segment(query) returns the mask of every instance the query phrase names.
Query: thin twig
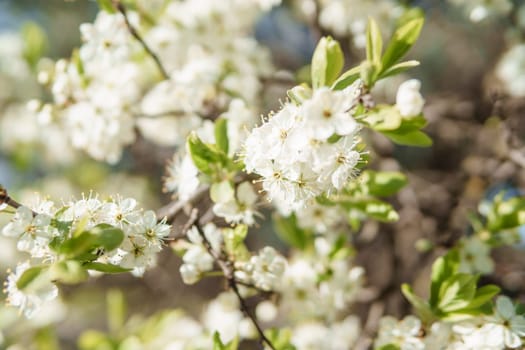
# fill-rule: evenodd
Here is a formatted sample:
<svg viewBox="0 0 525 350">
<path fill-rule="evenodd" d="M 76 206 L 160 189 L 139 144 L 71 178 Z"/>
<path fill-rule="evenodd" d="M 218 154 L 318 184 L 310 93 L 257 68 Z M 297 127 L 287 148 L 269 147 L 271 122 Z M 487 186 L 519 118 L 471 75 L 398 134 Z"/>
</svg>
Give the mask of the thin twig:
<svg viewBox="0 0 525 350">
<path fill-rule="evenodd" d="M 131 24 L 127 15 L 127 9 L 120 1 L 116 0 L 113 3 L 117 10 L 121 13 L 124 18 L 128 30 L 133 37 L 138 41 L 149 56 L 153 59 L 159 70 L 164 79 L 170 79 L 169 75 L 160 60 L 158 56 L 154 53 L 141 36 L 133 25 Z"/>
<path fill-rule="evenodd" d="M 250 311 L 245 299 L 240 292 L 238 282 L 234 276 L 234 267 L 231 261 L 227 260 L 225 254 L 216 252 L 212 247 L 203 230 L 198 220 L 194 220 L 194 225 L 196 228 L 203 241 L 204 246 L 217 264 L 222 270 L 230 288 L 231 288 L 238 299 L 241 307 L 241 311 L 251 320 L 259 335 L 261 341 L 267 344 L 271 349 L 276 350 L 275 346 L 271 342 L 264 333 L 255 316 Z M 192 216 L 196 216 L 197 209 L 192 210 Z"/>
<path fill-rule="evenodd" d="M 205 185 L 200 187 L 188 198 L 184 200 L 181 200 L 169 203 L 169 204 L 161 208 L 157 212 L 157 217 L 166 217 L 168 222 L 172 222 L 175 218 L 186 206 L 195 202 L 199 199 L 206 194 L 210 187 Z"/>
<path fill-rule="evenodd" d="M 0 185 L 0 205 L 5 204 L 15 209 L 17 209 L 24 206 L 13 199 L 9 196 L 7 190 Z M 32 215 L 34 216 L 39 215 L 34 211 L 32 209 Z"/>
</svg>

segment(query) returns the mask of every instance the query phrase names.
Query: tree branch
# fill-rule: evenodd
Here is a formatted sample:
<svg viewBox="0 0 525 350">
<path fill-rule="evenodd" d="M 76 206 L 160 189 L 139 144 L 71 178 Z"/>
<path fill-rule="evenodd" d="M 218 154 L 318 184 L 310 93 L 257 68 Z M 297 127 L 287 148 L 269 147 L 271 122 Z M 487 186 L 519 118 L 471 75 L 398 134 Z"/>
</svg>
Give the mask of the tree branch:
<svg viewBox="0 0 525 350">
<path fill-rule="evenodd" d="M 149 56 L 153 59 L 159 70 L 164 79 L 169 79 L 170 77 L 165 68 L 161 62 L 158 56 L 154 53 L 141 36 L 136 29 L 130 22 L 127 13 L 127 9 L 120 1 L 116 0 L 113 3 L 117 10 L 121 13 L 124 18 L 128 30 L 133 37 L 138 41 Z"/>
<path fill-rule="evenodd" d="M 1 184 L 0 187 L 0 205 L 5 204 L 15 209 L 19 209 L 17 208 L 24 206 L 13 199 L 9 196 L 7 191 Z M 34 218 L 37 214 L 36 212 L 32 210 L 32 214 Z"/>
<path fill-rule="evenodd" d="M 271 349 L 276 350 L 275 346 L 271 342 L 264 333 L 255 316 L 251 313 L 244 297 L 241 295 L 238 282 L 234 276 L 235 269 L 231 261 L 229 261 L 223 252 L 219 253 L 214 250 L 213 249 L 202 228 L 199 222 L 197 213 L 198 213 L 197 209 L 193 209 L 191 217 L 194 217 L 194 225 L 196 228 L 203 241 L 203 245 L 223 272 L 229 286 L 237 297 L 239 301 L 242 312 L 251 320 L 259 335 L 261 343 L 266 343 Z"/>
</svg>

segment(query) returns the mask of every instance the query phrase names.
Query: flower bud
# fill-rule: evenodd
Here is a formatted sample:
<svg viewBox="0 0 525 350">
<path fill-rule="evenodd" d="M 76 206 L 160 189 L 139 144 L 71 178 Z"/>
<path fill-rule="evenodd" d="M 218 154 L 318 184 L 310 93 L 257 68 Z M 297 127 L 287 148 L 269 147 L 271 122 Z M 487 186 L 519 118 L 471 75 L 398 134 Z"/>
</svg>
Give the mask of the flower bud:
<svg viewBox="0 0 525 350">
<path fill-rule="evenodd" d="M 421 85 L 420 81 L 415 79 L 411 79 L 401 84 L 398 90 L 396 98 L 396 105 L 401 115 L 405 117 L 417 116 L 422 112 L 423 106 L 425 101 L 419 92 Z"/>
</svg>

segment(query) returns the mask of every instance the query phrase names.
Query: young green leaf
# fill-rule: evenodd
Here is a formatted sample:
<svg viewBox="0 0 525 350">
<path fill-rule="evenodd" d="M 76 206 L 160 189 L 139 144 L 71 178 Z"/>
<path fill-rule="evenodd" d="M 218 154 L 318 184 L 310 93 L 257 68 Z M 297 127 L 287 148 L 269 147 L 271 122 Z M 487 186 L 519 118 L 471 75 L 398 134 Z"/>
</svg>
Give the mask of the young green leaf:
<svg viewBox="0 0 525 350">
<path fill-rule="evenodd" d="M 484 305 L 490 302 L 501 290 L 498 286 L 494 285 L 487 285 L 482 287 L 477 290 L 475 295 L 470 302 L 467 308 L 470 309 L 475 309 L 480 308 Z"/>
<path fill-rule="evenodd" d="M 60 282 L 66 284 L 77 284 L 82 282 L 88 279 L 89 275 L 85 269 L 80 262 L 73 260 L 68 260 L 55 263 L 50 268 L 50 275 L 52 280 Z"/>
<path fill-rule="evenodd" d="M 382 47 L 383 43 L 381 33 L 379 27 L 374 19 L 369 18 L 366 35 L 367 39 L 366 49 L 367 59 L 368 60 L 379 66 L 381 65 L 381 61 Z"/>
<path fill-rule="evenodd" d="M 273 221 L 274 227 L 279 237 L 285 242 L 301 250 L 305 250 L 307 248 L 311 245 L 313 236 L 311 232 L 300 228 L 298 225 L 296 216 L 293 214 L 288 217 L 286 217 L 275 215 L 273 217 Z"/>
<path fill-rule="evenodd" d="M 127 307 L 126 302 L 124 295 L 121 291 L 116 289 L 112 289 L 106 294 L 107 316 L 108 324 L 111 334 L 117 334 L 124 327 L 126 316 L 126 311 Z"/>
<path fill-rule="evenodd" d="M 383 79 L 392 76 L 397 75 L 404 72 L 409 69 L 414 67 L 419 66 L 419 62 L 415 60 L 409 60 L 411 61 L 407 61 L 396 64 L 385 70 L 379 75 L 379 79 Z"/>
<path fill-rule="evenodd" d="M 22 27 L 22 36 L 24 40 L 24 57 L 28 63 L 34 69 L 40 59 L 45 53 L 47 49 L 48 45 L 47 38 L 45 33 L 40 26 L 33 22 L 26 22 Z"/>
<path fill-rule="evenodd" d="M 474 297 L 476 293 L 476 291 L 478 276 L 460 273 L 448 278 L 441 284 L 439 292 L 437 309 L 444 313 L 448 313 L 460 310 L 466 308 Z"/>
<path fill-rule="evenodd" d="M 393 141 L 393 142 L 397 144 L 418 147 L 427 147 L 432 146 L 433 142 L 431 138 L 423 132 L 418 130 L 408 132 L 404 133 L 388 132 L 383 132 L 383 134 Z"/>
<path fill-rule="evenodd" d="M 426 301 L 414 294 L 412 289 L 409 284 L 404 284 L 401 286 L 401 290 L 406 299 L 411 303 L 415 310 L 417 315 L 418 315 L 424 323 L 429 323 L 436 319 L 436 317 Z"/>
<path fill-rule="evenodd" d="M 112 0 L 97 0 L 98 5 L 100 9 L 111 14 L 116 13 L 116 10 L 112 3 Z"/>
<path fill-rule="evenodd" d="M 361 66 L 357 66 L 357 67 L 352 68 L 341 75 L 332 85 L 332 89 L 335 90 L 342 90 L 350 85 L 360 78 Z"/>
<path fill-rule="evenodd" d="M 112 251 L 120 245 L 124 239 L 124 234 L 122 230 L 118 228 L 108 224 L 102 224 L 97 225 L 89 231 L 97 237 L 96 244 L 103 248 L 107 251 Z"/>
<path fill-rule="evenodd" d="M 451 250 L 445 255 L 436 259 L 432 266 L 431 280 L 430 297 L 429 303 L 431 307 L 436 307 L 439 299 L 439 294 L 440 288 L 444 281 L 457 273 L 459 266 L 459 255 L 457 250 Z"/>
<path fill-rule="evenodd" d="M 338 77 L 344 65 L 344 55 L 338 42 L 330 37 L 323 37 L 319 42 L 314 52 L 312 59 L 311 71 L 312 83 L 313 88 L 316 89 L 323 86 L 330 86 Z"/>
<path fill-rule="evenodd" d="M 239 342 L 238 338 L 234 338 L 233 340 L 226 344 L 224 344 L 221 340 L 220 335 L 216 330 L 213 336 L 213 350 L 237 350 L 238 348 Z"/>
<path fill-rule="evenodd" d="M 215 138 L 217 147 L 226 155 L 227 155 L 229 150 L 228 129 L 228 120 L 223 118 L 220 118 L 215 121 Z"/>
<path fill-rule="evenodd" d="M 103 263 L 97 262 L 88 262 L 83 265 L 85 269 L 97 271 L 109 274 L 123 273 L 131 271 L 132 270 L 128 268 L 124 268 L 117 265 Z"/>
<path fill-rule="evenodd" d="M 24 271 L 22 275 L 19 278 L 16 283 L 16 285 L 19 290 L 23 290 L 25 288 L 37 279 L 43 272 L 47 270 L 47 266 L 34 266 L 36 267 L 31 267 Z"/>
<path fill-rule="evenodd" d="M 394 33 L 386 49 L 382 59 L 383 69 L 388 69 L 400 60 L 414 44 L 419 36 L 424 23 L 424 18 L 417 18 L 412 20 L 411 20 L 399 27 Z"/>
<path fill-rule="evenodd" d="M 525 224 L 525 197 L 517 197 L 506 200 L 502 200 L 502 195 L 500 198 L 496 198 L 487 216 L 487 229 L 493 232 L 497 232 L 502 230 L 511 229 Z"/>
<path fill-rule="evenodd" d="M 214 171 L 213 164 L 219 163 L 221 160 L 221 156 L 217 152 L 200 140 L 200 139 L 194 131 L 188 136 L 187 143 L 188 149 L 193 162 L 198 169 L 203 173 L 208 175 L 212 175 Z"/>
<path fill-rule="evenodd" d="M 307 85 L 303 83 L 303 84 L 295 86 L 287 91 L 287 95 L 290 99 L 293 102 L 297 105 L 300 105 L 305 101 L 311 98 L 312 96 L 312 92 L 311 88 Z"/>
<path fill-rule="evenodd" d="M 407 184 L 407 180 L 406 176 L 399 172 L 376 172 L 368 170 L 363 172 L 360 178 L 361 180 L 366 186 L 370 195 L 381 197 L 387 197 L 392 195 L 396 193 Z"/>
</svg>

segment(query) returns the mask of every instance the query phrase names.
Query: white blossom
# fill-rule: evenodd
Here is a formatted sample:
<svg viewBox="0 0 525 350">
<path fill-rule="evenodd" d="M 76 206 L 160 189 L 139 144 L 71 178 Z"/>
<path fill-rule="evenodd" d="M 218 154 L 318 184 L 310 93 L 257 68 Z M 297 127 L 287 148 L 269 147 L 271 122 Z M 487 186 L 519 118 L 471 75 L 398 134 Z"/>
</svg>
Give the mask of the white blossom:
<svg viewBox="0 0 525 350">
<path fill-rule="evenodd" d="M 213 208 L 214 213 L 218 216 L 222 217 L 229 223 L 243 223 L 249 225 L 253 225 L 255 221 L 254 217 L 257 213 L 255 207 L 258 197 L 254 190 L 252 185 L 248 182 L 242 182 L 236 189 L 235 196 L 227 200 L 229 201 L 216 203 Z"/>
<path fill-rule="evenodd" d="M 7 281 L 5 284 L 5 291 L 7 294 L 7 302 L 8 304 L 19 308 L 27 318 L 30 318 L 36 314 L 46 301 L 47 302 L 56 298 L 58 294 L 58 288 L 51 281 L 47 280 L 45 274 L 38 276 L 36 281 L 33 281 L 23 290 L 18 289 L 17 284 L 18 281 L 25 271 L 31 267 L 28 261 L 18 265 L 14 273 L 12 273 L 7 277 Z"/>
<path fill-rule="evenodd" d="M 489 274 L 493 272 L 494 268 L 494 263 L 490 255 L 491 249 L 489 245 L 475 237 L 470 237 L 462 240 L 459 251 L 460 255 L 460 262 L 459 271 L 466 273 L 470 273 L 474 274 L 478 273 L 485 274 Z"/>
<path fill-rule="evenodd" d="M 496 68 L 495 73 L 498 78 L 503 84 L 505 90 L 513 96 L 518 97 L 525 96 L 525 44 L 520 44 L 512 47 L 504 54 Z"/>
<path fill-rule="evenodd" d="M 425 102 L 419 91 L 421 87 L 421 83 L 417 79 L 413 79 L 403 82 L 399 87 L 396 98 L 396 106 L 402 116 L 408 117 L 415 116 L 419 115 L 422 111 Z"/>
</svg>

